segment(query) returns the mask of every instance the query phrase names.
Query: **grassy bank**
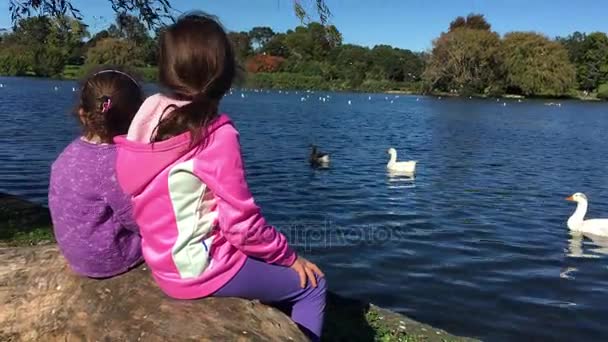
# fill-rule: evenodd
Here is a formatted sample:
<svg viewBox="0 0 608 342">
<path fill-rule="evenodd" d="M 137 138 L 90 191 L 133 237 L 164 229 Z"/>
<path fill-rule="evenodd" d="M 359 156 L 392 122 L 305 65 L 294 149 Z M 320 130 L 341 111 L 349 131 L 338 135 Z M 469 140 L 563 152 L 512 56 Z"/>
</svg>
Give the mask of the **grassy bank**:
<svg viewBox="0 0 608 342">
<path fill-rule="evenodd" d="M 320 76 L 311 76 L 300 74 L 279 72 L 281 73 L 266 73 L 246 74 L 239 78 L 238 85 L 249 88 L 264 89 L 281 89 L 304 90 L 377 92 L 384 92 L 389 91 L 413 93 L 420 93 L 420 87 L 416 84 L 409 84 L 384 81 L 367 80 L 355 86 L 347 81 L 341 80 L 326 80 Z M 86 66 L 67 65 L 64 70 L 60 78 L 68 80 L 76 80 L 85 76 L 94 67 Z M 140 67 L 133 69 L 138 77 L 147 82 L 155 82 L 157 79 L 157 67 Z"/>
</svg>

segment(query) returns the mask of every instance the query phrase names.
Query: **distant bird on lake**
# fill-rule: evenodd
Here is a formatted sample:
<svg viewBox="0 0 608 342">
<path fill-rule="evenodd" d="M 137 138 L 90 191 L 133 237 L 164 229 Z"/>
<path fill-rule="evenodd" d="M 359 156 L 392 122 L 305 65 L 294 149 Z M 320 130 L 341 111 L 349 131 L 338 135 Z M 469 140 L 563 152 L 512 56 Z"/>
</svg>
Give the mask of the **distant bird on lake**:
<svg viewBox="0 0 608 342">
<path fill-rule="evenodd" d="M 348 100 L 348 105 L 352 105 L 352 104 L 351 100 Z"/>
<path fill-rule="evenodd" d="M 243 93 L 241 93 L 241 98 L 245 98 L 245 94 Z"/>
<path fill-rule="evenodd" d="M 397 151 L 392 147 L 387 150 L 387 152 L 390 156 L 390 159 L 387 165 L 387 169 L 392 172 L 415 173 L 417 161 L 405 161 L 397 162 Z"/>
<path fill-rule="evenodd" d="M 313 144 L 312 146 L 311 144 L 311 152 L 309 157 L 309 161 L 312 167 L 328 167 L 330 162 L 329 154 L 319 151 L 317 146 Z"/>
<path fill-rule="evenodd" d="M 54 88 L 54 91 L 58 91 L 59 89 L 56 85 Z"/>
<path fill-rule="evenodd" d="M 572 216 L 568 219 L 567 224 L 568 228 L 573 231 L 599 236 L 608 237 L 608 219 L 593 219 L 585 220 L 585 216 L 588 208 L 588 201 L 586 196 L 582 193 L 576 193 L 566 199 L 566 200 L 578 203 L 576 209 Z"/>
<path fill-rule="evenodd" d="M 4 84 L 0 83 L 0 88 L 4 88 Z"/>
</svg>

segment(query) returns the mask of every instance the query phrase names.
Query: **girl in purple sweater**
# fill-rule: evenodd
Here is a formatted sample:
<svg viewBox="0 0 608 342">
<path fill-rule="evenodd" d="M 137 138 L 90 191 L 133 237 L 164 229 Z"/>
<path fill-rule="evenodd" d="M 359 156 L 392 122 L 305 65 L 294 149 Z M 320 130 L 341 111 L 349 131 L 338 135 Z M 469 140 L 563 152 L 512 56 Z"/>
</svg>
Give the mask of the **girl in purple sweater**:
<svg viewBox="0 0 608 342">
<path fill-rule="evenodd" d="M 75 273 L 94 278 L 105 278 L 124 273 L 142 261 L 139 230 L 132 216 L 130 198 L 121 191 L 116 180 L 115 171 L 116 148 L 112 141 L 115 136 L 127 133 L 131 121 L 144 100 L 144 94 L 138 82 L 130 75 L 122 71 L 114 69 L 105 69 L 91 75 L 82 82 L 77 115 L 84 133 L 68 145 L 52 165 L 49 192 L 49 208 L 51 212 L 55 236 L 61 251 Z"/>
</svg>

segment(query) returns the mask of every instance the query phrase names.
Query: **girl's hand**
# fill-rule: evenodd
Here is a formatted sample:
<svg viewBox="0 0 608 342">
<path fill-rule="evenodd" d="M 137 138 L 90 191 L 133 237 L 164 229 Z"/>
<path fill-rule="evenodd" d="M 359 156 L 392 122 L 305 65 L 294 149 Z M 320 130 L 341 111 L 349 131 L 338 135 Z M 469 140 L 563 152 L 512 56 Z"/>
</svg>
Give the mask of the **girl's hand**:
<svg viewBox="0 0 608 342">
<path fill-rule="evenodd" d="M 294 271 L 298 273 L 300 280 L 300 284 L 301 288 L 306 288 L 307 278 L 313 287 L 317 288 L 317 280 L 315 274 L 320 277 L 324 277 L 323 273 L 315 264 L 299 256 L 298 255 L 297 259 L 291 267 Z"/>
</svg>

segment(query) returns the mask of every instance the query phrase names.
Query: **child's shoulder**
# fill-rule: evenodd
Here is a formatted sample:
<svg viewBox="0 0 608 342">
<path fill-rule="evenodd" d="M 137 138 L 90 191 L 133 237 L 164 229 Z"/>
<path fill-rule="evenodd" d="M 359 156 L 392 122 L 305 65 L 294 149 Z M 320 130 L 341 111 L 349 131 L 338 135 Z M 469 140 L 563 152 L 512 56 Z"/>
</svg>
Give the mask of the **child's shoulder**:
<svg viewBox="0 0 608 342">
<path fill-rule="evenodd" d="M 116 150 L 115 145 L 108 145 L 106 144 L 102 145 L 94 144 L 84 141 L 80 137 L 75 139 L 69 144 L 64 149 L 59 155 L 53 164 L 56 165 L 64 164 L 73 165 L 94 165 L 100 163 L 105 163 L 107 159 L 113 158 L 116 154 Z"/>
<path fill-rule="evenodd" d="M 208 126 L 207 131 L 209 135 L 213 135 L 219 137 L 229 138 L 233 136 L 238 136 L 239 133 L 233 122 L 227 114 L 221 114 Z"/>
</svg>

